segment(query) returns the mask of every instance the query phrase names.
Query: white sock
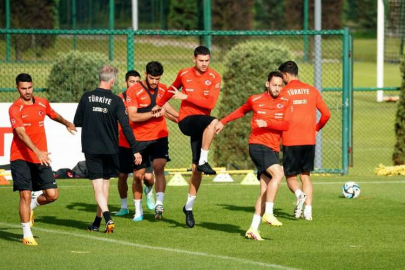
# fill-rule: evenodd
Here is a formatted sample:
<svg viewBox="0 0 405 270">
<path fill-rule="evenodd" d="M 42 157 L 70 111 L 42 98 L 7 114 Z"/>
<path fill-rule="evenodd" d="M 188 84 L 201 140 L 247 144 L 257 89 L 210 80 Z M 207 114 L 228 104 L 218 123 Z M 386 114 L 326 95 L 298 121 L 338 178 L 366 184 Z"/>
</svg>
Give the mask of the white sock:
<svg viewBox="0 0 405 270">
<path fill-rule="evenodd" d="M 200 159 L 199 160 L 199 164 L 197 165 L 201 165 L 207 162 L 208 160 L 208 154 L 209 150 L 205 150 L 201 149 Z"/>
<path fill-rule="evenodd" d="M 163 205 L 164 196 L 164 192 L 157 192 L 156 195 L 156 205 Z"/>
<path fill-rule="evenodd" d="M 35 198 L 31 200 L 30 209 L 32 210 L 38 206 L 39 206 L 39 204 L 37 200 L 38 197 Z"/>
<path fill-rule="evenodd" d="M 196 197 L 197 196 L 193 196 L 189 194 L 188 195 L 187 202 L 185 208 L 187 211 L 191 211 L 193 207 Z"/>
<path fill-rule="evenodd" d="M 124 209 L 128 209 L 127 200 L 127 198 L 122 198 L 121 201 L 121 208 Z"/>
<path fill-rule="evenodd" d="M 273 202 L 266 202 L 265 205 L 265 214 L 273 214 L 273 210 L 274 204 Z"/>
<path fill-rule="evenodd" d="M 30 226 L 30 222 L 26 222 L 28 223 L 20 223 L 22 224 L 23 232 L 23 236 L 24 238 L 29 237 L 33 237 L 33 236 Z"/>
<path fill-rule="evenodd" d="M 304 216 L 312 216 L 312 205 L 305 205 L 304 212 Z"/>
<path fill-rule="evenodd" d="M 135 208 L 135 217 L 142 216 L 143 216 L 142 201 L 143 200 L 134 200 Z"/>
<path fill-rule="evenodd" d="M 261 221 L 261 216 L 259 215 L 254 214 L 253 219 L 251 224 L 251 228 L 256 229 L 258 229 Z"/>
<path fill-rule="evenodd" d="M 295 193 L 296 198 L 298 199 L 303 192 L 301 191 L 303 190 L 298 189 Z"/>
</svg>

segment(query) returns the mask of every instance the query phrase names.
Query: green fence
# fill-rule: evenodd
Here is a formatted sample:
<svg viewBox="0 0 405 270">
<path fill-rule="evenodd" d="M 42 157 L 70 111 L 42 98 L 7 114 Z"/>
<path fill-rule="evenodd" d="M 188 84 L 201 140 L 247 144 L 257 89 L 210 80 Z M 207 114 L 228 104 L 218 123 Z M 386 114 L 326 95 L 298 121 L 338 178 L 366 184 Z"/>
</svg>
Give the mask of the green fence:
<svg viewBox="0 0 405 270">
<path fill-rule="evenodd" d="M 153 60 L 160 61 L 166 69 L 161 81 L 170 86 L 180 69 L 193 65 L 192 58 L 194 48 L 203 42 L 210 42 L 212 54 L 211 67 L 222 74 L 227 71 L 223 61 L 227 53 L 234 45 L 249 40 L 265 46 L 271 42 L 289 49 L 300 68 L 299 75 L 302 81 L 317 86 L 322 92 L 323 97 L 331 111 L 332 116 L 318 140 L 316 168 L 317 172 L 348 173 L 350 158 L 349 154 L 352 144 L 351 106 L 352 102 L 351 37 L 348 30 L 318 31 L 143 31 L 121 30 L 14 30 L 0 30 L 0 97 L 0 102 L 12 102 L 17 96 L 14 80 L 17 73 L 26 72 L 33 76 L 35 88 L 39 95 L 52 99 L 54 94 L 48 85 L 49 74 L 58 57 L 74 50 L 82 52 L 96 52 L 104 55 L 105 59 L 120 69 L 116 92 L 121 91 L 124 86 L 124 75 L 127 70 L 135 68 L 143 75 L 146 63 Z M 191 155 L 189 148 L 189 138 L 182 135 L 177 126 L 169 122 L 170 155 L 172 160 L 167 167 L 190 167 Z M 261 92 L 263 85 L 257 85 L 256 89 L 245 89 L 253 94 Z M 228 164 L 213 164 L 230 166 L 235 158 L 249 158 L 229 156 Z M 51 44 L 47 49 L 43 45 L 42 39 L 51 40 Z M 75 79 L 83 82 L 88 78 L 82 78 L 80 74 L 75 74 Z M 172 106 L 178 108 L 179 102 L 171 101 Z M 214 109 L 211 115 L 216 115 L 218 111 Z M 65 91 L 72 91 L 67 84 Z"/>
</svg>

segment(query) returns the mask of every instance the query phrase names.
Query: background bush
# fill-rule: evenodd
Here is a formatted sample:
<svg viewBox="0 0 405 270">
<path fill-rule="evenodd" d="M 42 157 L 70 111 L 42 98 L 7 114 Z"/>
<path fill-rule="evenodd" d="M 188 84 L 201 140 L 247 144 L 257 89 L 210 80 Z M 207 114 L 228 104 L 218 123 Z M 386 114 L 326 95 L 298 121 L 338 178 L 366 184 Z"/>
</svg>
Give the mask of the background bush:
<svg viewBox="0 0 405 270">
<path fill-rule="evenodd" d="M 85 91 L 94 90 L 98 85 L 98 69 L 104 64 L 108 64 L 108 59 L 106 55 L 97 53 L 89 52 L 72 51 L 66 54 L 60 54 L 57 59 L 50 72 L 47 83 L 49 91 L 48 96 L 50 102 L 78 102 L 80 98 Z"/>
<path fill-rule="evenodd" d="M 265 88 L 265 83 L 269 72 L 276 70 L 281 63 L 292 59 L 292 54 L 288 48 L 282 44 L 278 45 L 268 42 L 262 42 L 248 41 L 237 45 L 232 48 L 225 57 L 225 70 L 222 81 L 225 82 L 221 91 L 221 101 L 219 104 L 219 112 L 217 117 L 221 119 L 225 116 L 241 106 L 246 102 L 249 96 L 263 92 Z M 248 139 L 251 132 L 250 124 L 251 118 L 251 113 L 243 118 L 227 124 L 219 136 L 215 138 L 214 152 L 214 156 L 218 166 L 228 166 L 232 163 L 241 169 L 255 167 L 249 158 L 243 158 L 249 156 L 248 149 Z"/>
<path fill-rule="evenodd" d="M 405 57 L 402 57 L 400 66 L 402 81 L 400 93 L 400 98 L 398 103 L 395 123 L 395 127 L 396 143 L 394 149 L 393 157 L 393 161 L 394 165 L 400 165 L 405 164 Z"/>
</svg>

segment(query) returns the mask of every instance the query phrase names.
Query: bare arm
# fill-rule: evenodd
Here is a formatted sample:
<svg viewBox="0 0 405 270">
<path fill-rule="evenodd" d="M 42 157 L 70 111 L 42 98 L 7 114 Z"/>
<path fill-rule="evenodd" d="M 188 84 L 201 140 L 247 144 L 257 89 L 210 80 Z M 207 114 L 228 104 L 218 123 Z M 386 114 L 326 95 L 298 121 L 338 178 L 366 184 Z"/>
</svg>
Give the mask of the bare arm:
<svg viewBox="0 0 405 270">
<path fill-rule="evenodd" d="M 127 110 L 130 121 L 137 122 L 141 122 L 146 121 L 154 117 L 159 117 L 163 115 L 164 115 L 165 111 L 163 108 L 160 111 L 156 112 L 152 112 L 138 113 L 137 111 L 137 107 L 133 106 L 128 106 Z"/>
<path fill-rule="evenodd" d="M 73 135 L 77 132 L 75 125 L 72 123 L 63 118 L 60 114 L 56 113 L 56 117 L 52 119 L 51 117 L 51 119 L 57 122 L 62 124 L 62 125 L 66 126 L 67 130 Z"/>
<path fill-rule="evenodd" d="M 165 117 L 172 121 L 176 123 L 178 122 L 179 113 L 168 103 L 165 103 L 164 108 L 166 110 L 165 115 Z"/>
<path fill-rule="evenodd" d="M 33 151 L 38 158 L 41 164 L 42 165 L 46 164 L 45 165 L 49 166 L 51 161 L 49 157 L 49 153 L 45 151 L 43 151 L 36 147 L 36 146 L 32 141 L 28 135 L 27 135 L 24 127 L 17 127 L 14 129 L 16 132 L 16 133 L 18 136 L 25 144 L 29 149 Z"/>
</svg>

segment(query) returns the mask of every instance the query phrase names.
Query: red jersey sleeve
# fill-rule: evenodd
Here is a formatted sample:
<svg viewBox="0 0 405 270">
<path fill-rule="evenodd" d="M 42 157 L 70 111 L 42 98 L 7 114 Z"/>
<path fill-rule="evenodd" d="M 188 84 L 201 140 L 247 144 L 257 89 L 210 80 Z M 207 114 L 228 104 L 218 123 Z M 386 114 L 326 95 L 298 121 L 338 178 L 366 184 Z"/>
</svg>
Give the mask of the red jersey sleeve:
<svg viewBox="0 0 405 270">
<path fill-rule="evenodd" d="M 221 79 L 222 81 L 221 76 L 219 76 L 219 75 L 215 78 L 214 83 L 212 83 L 209 89 L 210 90 L 210 94 L 205 98 L 200 98 L 196 97 L 188 96 L 187 101 L 188 101 L 202 108 L 212 110 L 215 106 L 220 93 Z"/>
<path fill-rule="evenodd" d="M 46 109 L 46 113 L 51 119 L 55 119 L 57 115 L 55 111 L 54 111 L 50 105 L 49 101 L 47 100 L 45 100 Z"/>
<path fill-rule="evenodd" d="M 247 113 L 251 111 L 252 111 L 252 106 L 250 101 L 251 99 L 250 97 L 247 102 L 243 105 L 231 113 L 224 117 L 221 121 L 221 123 L 225 125 L 227 123 L 235 120 L 242 117 Z"/>
<path fill-rule="evenodd" d="M 175 80 L 172 84 L 168 89 L 169 91 L 173 90 L 172 86 L 179 90 L 182 86 L 181 75 L 183 70 L 180 70 Z M 167 90 L 160 100 L 159 100 L 155 103 L 161 107 L 171 98 L 172 98 L 173 94 L 174 93 L 172 93 L 168 91 Z"/>
<path fill-rule="evenodd" d="M 125 107 L 138 107 L 138 102 L 135 89 L 133 88 L 138 84 L 135 84 L 135 85 L 129 88 L 126 93 L 127 95 L 126 100 L 127 101 L 123 103 L 127 106 Z"/>
<path fill-rule="evenodd" d="M 9 110 L 10 121 L 11 123 L 12 129 L 14 129 L 18 127 L 24 127 L 23 124 L 23 122 L 19 108 L 16 106 L 11 106 Z"/>
<path fill-rule="evenodd" d="M 317 109 L 321 112 L 321 117 L 319 121 L 316 126 L 316 131 L 318 131 L 323 128 L 330 118 L 331 116 L 330 112 L 327 106 L 323 100 L 320 94 L 318 93 L 316 104 Z"/>
</svg>

